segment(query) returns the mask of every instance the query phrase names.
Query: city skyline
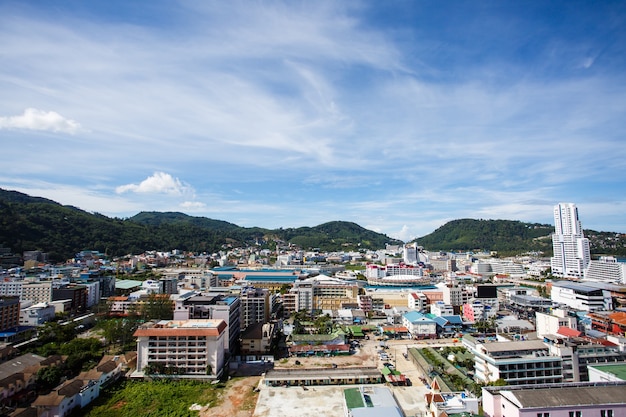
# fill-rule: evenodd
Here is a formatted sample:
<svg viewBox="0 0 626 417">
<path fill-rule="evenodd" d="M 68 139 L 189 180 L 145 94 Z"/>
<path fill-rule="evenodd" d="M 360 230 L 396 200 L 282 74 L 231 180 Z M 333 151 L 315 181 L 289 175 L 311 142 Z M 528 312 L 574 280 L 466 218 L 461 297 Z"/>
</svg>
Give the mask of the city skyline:
<svg viewBox="0 0 626 417">
<path fill-rule="evenodd" d="M 408 2 L 256 2 L 208 3 L 199 1 L 159 2 L 4 1 L 0 6 L 0 93 L 0 141 L 3 145 L 0 187 L 115 217 L 130 217 L 141 211 L 176 211 L 230 222 L 241 226 L 270 228 L 312 226 L 335 220 L 349 221 L 405 241 L 428 234 L 449 221 L 463 218 L 516 220 L 552 224 L 553 206 L 563 201 L 576 203 L 585 229 L 626 233 L 626 165 L 626 4 L 615 2 L 532 2 L 528 4 Z"/>
</svg>

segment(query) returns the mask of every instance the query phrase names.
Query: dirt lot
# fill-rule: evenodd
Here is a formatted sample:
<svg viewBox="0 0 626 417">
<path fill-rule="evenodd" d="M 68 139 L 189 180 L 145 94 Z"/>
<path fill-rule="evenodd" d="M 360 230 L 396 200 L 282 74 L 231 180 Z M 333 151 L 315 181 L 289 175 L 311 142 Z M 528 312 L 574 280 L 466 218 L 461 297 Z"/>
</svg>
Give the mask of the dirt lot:
<svg viewBox="0 0 626 417">
<path fill-rule="evenodd" d="M 363 340 L 362 347 L 358 348 L 356 353 L 352 355 L 325 357 L 314 356 L 310 357 L 292 357 L 279 360 L 275 364 L 275 369 L 302 368 L 306 368 L 331 367 L 334 363 L 339 367 L 374 367 L 378 365 L 378 357 L 376 351 L 378 342 L 373 340 Z M 296 361 L 300 362 L 300 365 L 296 365 Z"/>
<path fill-rule="evenodd" d="M 260 378 L 256 376 L 235 379 L 234 382 L 230 383 L 224 391 L 219 405 L 208 408 L 203 408 L 200 412 L 200 417 L 253 417 L 259 393 L 254 391 L 259 382 Z"/>
</svg>

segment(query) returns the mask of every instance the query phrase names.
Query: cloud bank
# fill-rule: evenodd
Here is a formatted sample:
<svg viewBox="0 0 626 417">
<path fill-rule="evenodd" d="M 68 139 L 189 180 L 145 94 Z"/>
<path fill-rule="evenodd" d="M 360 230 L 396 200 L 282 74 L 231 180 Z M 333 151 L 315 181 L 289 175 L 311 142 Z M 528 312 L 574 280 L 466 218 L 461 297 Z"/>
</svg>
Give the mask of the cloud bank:
<svg viewBox="0 0 626 417">
<path fill-rule="evenodd" d="M 0 129 L 21 129 L 30 130 L 49 131 L 57 133 L 68 133 L 73 135 L 81 131 L 81 125 L 77 122 L 73 120 L 65 118 L 58 113 L 53 111 L 48 111 L 32 108 L 27 108 L 22 115 L 2 117 L 0 117 Z"/>
<path fill-rule="evenodd" d="M 128 184 L 116 187 L 116 193 L 121 194 L 128 192 L 143 194 L 158 194 L 181 195 L 191 193 L 193 193 L 193 188 L 185 184 L 181 180 L 163 172 L 155 172 L 154 174 L 137 184 Z"/>
</svg>

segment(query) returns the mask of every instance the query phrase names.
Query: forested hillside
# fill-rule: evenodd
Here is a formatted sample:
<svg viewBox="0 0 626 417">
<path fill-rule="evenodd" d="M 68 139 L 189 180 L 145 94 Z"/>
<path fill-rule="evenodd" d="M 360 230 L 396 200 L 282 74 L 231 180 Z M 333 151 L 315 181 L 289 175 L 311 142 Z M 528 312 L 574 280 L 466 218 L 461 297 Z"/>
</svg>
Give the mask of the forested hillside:
<svg viewBox="0 0 626 417">
<path fill-rule="evenodd" d="M 551 235 L 555 228 L 551 225 L 505 220 L 488 220 L 460 219 L 449 222 L 437 229 L 432 233 L 416 240 L 418 244 L 429 250 L 460 251 L 472 251 L 481 250 L 496 251 L 503 255 L 516 254 L 528 251 L 542 251 L 547 256 L 551 255 L 552 251 Z M 592 254 L 608 254 L 620 256 L 626 256 L 626 235 L 609 232 L 599 232 L 591 230 L 584 230 L 585 236 L 589 238 Z"/>
<path fill-rule="evenodd" d="M 514 252 L 535 250 L 546 251 L 551 251 L 551 241 L 550 236 L 555 229 L 549 225 L 523 223 L 519 221 L 503 220 L 489 220 L 459 219 L 447 223 L 428 235 L 417 239 L 418 244 L 429 250 L 463 251 L 472 250 L 485 250 L 503 252 Z"/>
<path fill-rule="evenodd" d="M 29 196 L 20 192 L 0 190 L 0 246 L 8 247 L 18 254 L 26 250 L 40 250 L 48 253 L 52 260 L 60 261 L 72 257 L 81 250 L 96 250 L 114 256 L 118 256 L 150 250 L 166 251 L 176 249 L 188 251 L 213 253 L 226 245 L 236 246 L 261 243 L 274 247 L 278 240 L 298 245 L 304 249 L 317 248 L 324 250 L 378 249 L 389 243 L 402 243 L 383 235 L 363 228 L 353 223 L 337 221 L 314 227 L 270 230 L 261 228 L 244 228 L 228 222 L 176 213 L 142 212 L 128 219 L 111 218 L 98 214 L 92 214 L 70 206 L 64 206 L 47 199 Z"/>
</svg>

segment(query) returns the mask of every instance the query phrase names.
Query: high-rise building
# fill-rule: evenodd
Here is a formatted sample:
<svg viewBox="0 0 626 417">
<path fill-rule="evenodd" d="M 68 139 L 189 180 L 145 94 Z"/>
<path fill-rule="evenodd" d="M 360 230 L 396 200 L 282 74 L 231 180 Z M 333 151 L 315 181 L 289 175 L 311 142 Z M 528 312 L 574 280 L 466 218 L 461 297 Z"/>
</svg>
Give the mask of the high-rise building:
<svg viewBox="0 0 626 417">
<path fill-rule="evenodd" d="M 555 232 L 552 236 L 553 246 L 553 256 L 551 260 L 552 275 L 563 277 L 582 278 L 585 270 L 591 261 L 589 240 L 584 237 L 582 226 L 578 216 L 578 211 L 576 206 L 572 203 L 560 203 L 554 207 Z"/>
</svg>

